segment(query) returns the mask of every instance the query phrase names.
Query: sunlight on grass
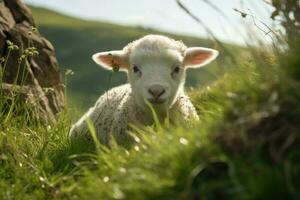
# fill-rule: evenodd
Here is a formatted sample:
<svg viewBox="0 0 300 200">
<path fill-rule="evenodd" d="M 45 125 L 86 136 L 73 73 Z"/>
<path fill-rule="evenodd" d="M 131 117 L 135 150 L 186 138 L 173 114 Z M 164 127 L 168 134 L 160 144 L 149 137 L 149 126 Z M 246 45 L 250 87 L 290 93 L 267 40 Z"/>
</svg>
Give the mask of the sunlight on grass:
<svg viewBox="0 0 300 200">
<path fill-rule="evenodd" d="M 156 126 L 148 126 L 141 129 L 133 126 L 129 134 L 132 138 L 131 143 L 125 147 L 112 140 L 110 147 L 101 145 L 97 139 L 94 126 L 89 119 L 87 122 L 94 141 L 84 141 L 70 142 L 68 136 L 73 111 L 65 110 L 59 117 L 56 123 L 47 123 L 39 119 L 30 119 L 32 110 L 15 99 L 16 95 L 7 95 L 1 91 L 0 114 L 0 199 L 197 199 L 202 198 L 209 199 L 299 199 L 300 184 L 299 161 L 300 161 L 299 146 L 300 93 L 299 88 L 299 45 L 289 45 L 290 49 L 281 52 L 281 46 L 275 45 L 274 52 L 263 48 L 248 47 L 249 52 L 235 62 L 224 60 L 231 67 L 210 85 L 202 88 L 195 88 L 189 92 L 192 100 L 200 116 L 200 120 L 192 127 L 188 127 L 183 124 L 169 125 L 167 120 L 164 125 L 160 124 L 154 111 L 149 104 L 156 122 Z M 1 64 L 1 69 L 5 69 L 5 65 L 10 53 Z M 1 78 L 5 71 L 1 70 Z M 293 43 L 300 41 L 296 38 Z"/>
</svg>

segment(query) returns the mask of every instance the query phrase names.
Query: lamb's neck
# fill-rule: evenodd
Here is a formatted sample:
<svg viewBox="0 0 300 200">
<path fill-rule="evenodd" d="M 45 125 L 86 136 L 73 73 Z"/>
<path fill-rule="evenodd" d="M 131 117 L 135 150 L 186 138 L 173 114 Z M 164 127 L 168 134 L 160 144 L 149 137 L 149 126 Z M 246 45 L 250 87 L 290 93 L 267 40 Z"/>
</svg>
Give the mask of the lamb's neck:
<svg viewBox="0 0 300 200">
<path fill-rule="evenodd" d="M 142 107 L 135 104 L 135 118 L 142 124 L 146 125 L 150 125 L 154 123 L 154 118 L 152 110 L 148 107 Z M 156 115 L 160 122 L 163 122 L 167 115 L 168 110 L 166 106 L 162 105 L 153 105 L 152 107 Z"/>
</svg>

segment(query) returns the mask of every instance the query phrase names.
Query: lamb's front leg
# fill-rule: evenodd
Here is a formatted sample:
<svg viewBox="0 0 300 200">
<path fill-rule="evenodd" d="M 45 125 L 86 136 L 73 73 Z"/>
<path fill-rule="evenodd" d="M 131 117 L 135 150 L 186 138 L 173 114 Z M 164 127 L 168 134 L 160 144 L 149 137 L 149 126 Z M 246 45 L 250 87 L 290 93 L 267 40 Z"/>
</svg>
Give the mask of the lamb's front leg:
<svg viewBox="0 0 300 200">
<path fill-rule="evenodd" d="M 199 120 L 199 117 L 196 110 L 189 97 L 185 95 L 181 95 L 173 106 L 170 111 L 173 114 L 170 114 L 171 120 L 172 121 L 176 123 L 183 120 L 185 122 L 189 124 L 195 122 Z"/>
<path fill-rule="evenodd" d="M 89 131 L 89 129 L 86 121 L 88 118 L 91 119 L 91 117 L 95 108 L 93 107 L 94 108 L 90 108 L 90 110 L 86 113 L 74 124 L 72 126 L 69 132 L 69 137 L 72 141 L 73 140 L 77 138 L 88 138 L 90 134 Z"/>
</svg>

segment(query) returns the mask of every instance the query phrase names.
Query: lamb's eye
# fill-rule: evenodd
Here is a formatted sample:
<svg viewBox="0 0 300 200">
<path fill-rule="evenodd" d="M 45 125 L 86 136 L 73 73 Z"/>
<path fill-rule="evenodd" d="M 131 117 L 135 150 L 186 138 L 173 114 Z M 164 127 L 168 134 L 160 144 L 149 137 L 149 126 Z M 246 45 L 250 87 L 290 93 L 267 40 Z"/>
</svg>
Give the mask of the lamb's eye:
<svg viewBox="0 0 300 200">
<path fill-rule="evenodd" d="M 178 74 L 180 70 L 180 67 L 178 66 L 174 68 L 173 72 L 174 74 Z"/>
<path fill-rule="evenodd" d="M 136 74 L 138 76 L 142 76 L 142 72 L 138 66 L 137 65 L 133 65 L 132 69 L 134 74 Z"/>
<path fill-rule="evenodd" d="M 133 72 L 136 73 L 141 73 L 141 71 L 140 71 L 138 66 L 137 65 L 133 65 Z"/>
</svg>

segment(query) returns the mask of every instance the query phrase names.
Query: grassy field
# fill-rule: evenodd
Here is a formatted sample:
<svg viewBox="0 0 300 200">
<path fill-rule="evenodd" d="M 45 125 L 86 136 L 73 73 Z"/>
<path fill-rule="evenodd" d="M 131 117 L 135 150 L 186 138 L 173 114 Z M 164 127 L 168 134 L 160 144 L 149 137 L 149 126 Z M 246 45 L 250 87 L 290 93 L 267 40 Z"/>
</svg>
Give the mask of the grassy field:
<svg viewBox="0 0 300 200">
<path fill-rule="evenodd" d="M 114 144 L 110 149 L 101 145 L 70 143 L 67 137 L 71 113 L 67 110 L 61 114 L 57 124 L 46 124 L 41 122 L 28 120 L 28 116 L 18 114 L 8 118 L 0 100 L 0 200 L 19 199 L 128 199 L 132 200 L 151 199 L 173 200 L 178 199 L 188 200 L 209 199 L 249 199 L 253 200 L 268 199 L 300 199 L 300 172 L 299 168 L 300 158 L 300 123 L 300 62 L 299 37 L 287 37 L 287 51 L 279 51 L 283 48 L 279 43 L 274 44 L 274 51 L 270 51 L 270 47 L 249 48 L 250 55 L 233 61 L 228 59 L 222 60 L 223 64 L 230 67 L 208 86 L 194 89 L 189 93 L 201 119 L 193 128 L 182 125 L 171 127 L 155 125 L 133 132 L 134 144 L 127 148 Z M 67 23 L 72 24 L 72 19 Z M 51 20 L 46 23 L 52 24 Z"/>
<path fill-rule="evenodd" d="M 167 33 L 162 33 L 154 30 L 123 26 L 100 22 L 86 21 L 79 19 L 68 17 L 52 11 L 46 10 L 41 8 L 31 7 L 32 12 L 35 17 L 39 30 L 45 37 L 51 41 L 56 49 L 57 57 L 62 70 L 70 69 L 74 71 L 74 75 L 68 78 L 68 94 L 72 100 L 71 106 L 81 110 L 91 106 L 99 96 L 106 90 L 112 87 L 126 82 L 127 80 L 125 73 L 116 73 L 112 74 L 98 66 L 91 60 L 91 56 L 97 52 L 121 49 L 130 42 L 143 36 L 149 34 L 164 34 L 183 41 L 190 46 L 202 46 L 220 48 L 215 42 L 204 39 L 179 35 L 174 35 Z M 225 51 L 219 60 L 219 64 L 216 62 L 206 68 L 195 70 L 190 70 L 188 73 L 187 86 L 205 85 L 219 77 L 228 66 L 223 64 L 221 66 L 220 62 L 228 57 Z M 239 52 L 244 48 L 238 48 L 233 45 L 226 44 L 226 48 Z M 110 82 L 110 75 L 112 77 Z"/>
</svg>

